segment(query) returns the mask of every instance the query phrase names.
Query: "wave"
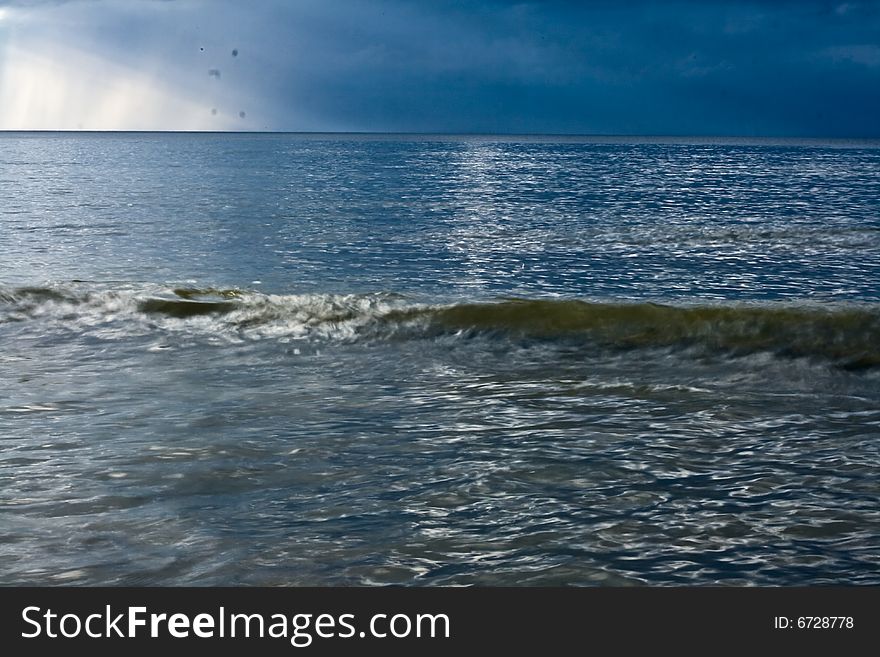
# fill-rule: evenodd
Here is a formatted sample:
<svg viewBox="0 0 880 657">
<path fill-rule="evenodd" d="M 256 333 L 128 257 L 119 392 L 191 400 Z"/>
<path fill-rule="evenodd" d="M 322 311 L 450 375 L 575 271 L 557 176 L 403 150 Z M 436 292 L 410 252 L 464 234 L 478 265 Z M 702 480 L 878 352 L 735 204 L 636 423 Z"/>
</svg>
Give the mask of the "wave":
<svg viewBox="0 0 880 657">
<path fill-rule="evenodd" d="M 191 288 L 156 288 L 75 291 L 71 289 L 30 287 L 0 290 L 0 322 L 53 321 L 80 328 L 114 327 L 139 333 L 158 330 L 183 331 L 237 339 L 273 337 L 343 340 L 436 338 L 440 336 L 510 340 L 557 341 L 599 349 L 633 349 L 672 348 L 735 356 L 766 352 L 782 357 L 823 359 L 850 370 L 880 368 L 880 304 L 849 305 L 786 305 L 766 304 L 668 305 L 646 302 L 616 303 L 570 300 L 499 299 L 494 301 L 444 304 L 417 303 L 401 295 L 389 293 L 340 295 L 332 294 L 274 295 L 235 289 Z"/>
<path fill-rule="evenodd" d="M 748 305 L 678 306 L 649 303 L 599 303 L 574 300 L 528 300 L 512 299 L 496 303 L 464 304 L 432 309 L 430 313 L 432 324 L 447 330 L 502 334 L 537 339 L 560 339 L 586 341 L 596 345 L 622 349 L 665 347 L 687 348 L 696 347 L 715 352 L 721 351 L 734 356 L 768 351 L 786 357 L 822 357 L 838 362 L 851 369 L 880 366 L 880 306 L 847 307 Z M 393 311 L 391 316 L 404 316 L 422 311 Z"/>
<path fill-rule="evenodd" d="M 64 287 L 24 287 L 12 289 L 0 288 L 0 323 L 37 322 L 53 325 L 62 330 L 88 331 L 114 337 L 163 331 L 207 336 L 231 340 L 268 337 L 289 338 L 357 339 L 372 324 L 405 302 L 400 295 L 386 293 L 350 295 L 333 294 L 274 295 L 236 289 L 186 288 L 169 289 L 159 286 L 144 285 L 112 289 L 88 289 Z"/>
</svg>

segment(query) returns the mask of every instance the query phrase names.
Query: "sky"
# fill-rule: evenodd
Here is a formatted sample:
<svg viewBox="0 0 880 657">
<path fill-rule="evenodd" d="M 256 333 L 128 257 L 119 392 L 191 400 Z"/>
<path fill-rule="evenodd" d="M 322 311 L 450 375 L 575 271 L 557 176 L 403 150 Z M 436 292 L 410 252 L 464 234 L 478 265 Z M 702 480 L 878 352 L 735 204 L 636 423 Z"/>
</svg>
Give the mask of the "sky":
<svg viewBox="0 0 880 657">
<path fill-rule="evenodd" d="M 678 135 L 880 138 L 880 1 L 765 0 L 575 1 L 329 0 L 0 0 L 0 130 L 239 130 Z"/>
</svg>

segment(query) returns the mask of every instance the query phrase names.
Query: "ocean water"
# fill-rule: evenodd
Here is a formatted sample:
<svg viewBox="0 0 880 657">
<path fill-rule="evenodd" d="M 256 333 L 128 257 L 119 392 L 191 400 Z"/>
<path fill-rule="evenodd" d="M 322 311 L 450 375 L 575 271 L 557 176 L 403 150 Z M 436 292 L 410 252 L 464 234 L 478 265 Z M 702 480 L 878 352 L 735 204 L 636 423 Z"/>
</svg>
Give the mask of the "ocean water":
<svg viewBox="0 0 880 657">
<path fill-rule="evenodd" d="M 522 137 L 351 135 L 3 133 L 0 137 L 0 585 L 759 585 L 880 584 L 880 144 L 851 142 Z"/>
</svg>

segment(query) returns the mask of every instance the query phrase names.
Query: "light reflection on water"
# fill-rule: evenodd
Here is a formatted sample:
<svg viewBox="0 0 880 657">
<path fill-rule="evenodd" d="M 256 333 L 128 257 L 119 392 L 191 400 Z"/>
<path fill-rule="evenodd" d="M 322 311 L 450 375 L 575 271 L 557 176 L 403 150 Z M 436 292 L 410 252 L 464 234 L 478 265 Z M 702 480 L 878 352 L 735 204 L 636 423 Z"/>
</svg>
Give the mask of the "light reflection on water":
<svg viewBox="0 0 880 657">
<path fill-rule="evenodd" d="M 83 362 L 63 374 L 77 383 L 82 401 L 6 408 L 3 458 L 4 582 L 281 584 L 376 583 L 484 584 L 758 583 L 840 581 L 843 567 L 848 582 L 876 582 L 878 424 L 876 398 L 865 398 L 861 376 L 844 377 L 799 363 L 687 362 L 667 353 L 645 354 L 635 370 L 620 356 L 589 362 L 556 357 L 548 346 L 501 349 L 475 341 L 458 345 L 405 343 L 379 349 L 358 344 L 331 348 L 332 354 L 282 358 L 262 342 L 240 349 L 193 349 L 160 353 L 147 361 L 133 350 L 101 365 Z M 51 383 L 32 380 L 31 396 L 49 393 Z"/>
<path fill-rule="evenodd" d="M 456 325 L 440 330 L 370 328 L 390 311 L 505 297 L 647 301 L 671 304 L 808 304 L 876 309 L 880 150 L 803 146 L 670 144 L 300 139 L 289 136 L 4 136 L 2 140 L 0 328 L 0 584 L 770 584 L 880 584 L 878 368 L 869 355 L 849 368 L 834 355 L 870 342 L 877 326 L 856 313 L 803 338 L 813 352 L 785 353 L 784 346 L 720 349 L 721 332 L 751 321 L 747 312 L 723 326 L 706 322 L 698 344 L 660 340 L 641 346 L 621 329 L 619 344 Z M 262 291 L 245 298 L 245 309 L 187 314 L 170 290 L 180 287 Z M 245 292 L 211 299 L 238 304 Z"/>
</svg>

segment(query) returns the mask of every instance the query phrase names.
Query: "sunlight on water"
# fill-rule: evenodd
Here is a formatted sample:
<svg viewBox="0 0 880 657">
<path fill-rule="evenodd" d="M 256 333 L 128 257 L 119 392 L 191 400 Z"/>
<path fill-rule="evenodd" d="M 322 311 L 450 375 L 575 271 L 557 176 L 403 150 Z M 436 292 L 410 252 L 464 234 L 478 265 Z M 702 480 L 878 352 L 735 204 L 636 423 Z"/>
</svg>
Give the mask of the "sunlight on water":
<svg viewBox="0 0 880 657">
<path fill-rule="evenodd" d="M 537 585 L 878 584 L 880 421 L 880 235 L 876 223 L 880 184 L 880 150 L 870 145 L 589 142 L 583 140 L 235 135 L 0 135 L 0 342 L 0 521 L 0 584 L 240 585 L 419 584 Z"/>
</svg>

